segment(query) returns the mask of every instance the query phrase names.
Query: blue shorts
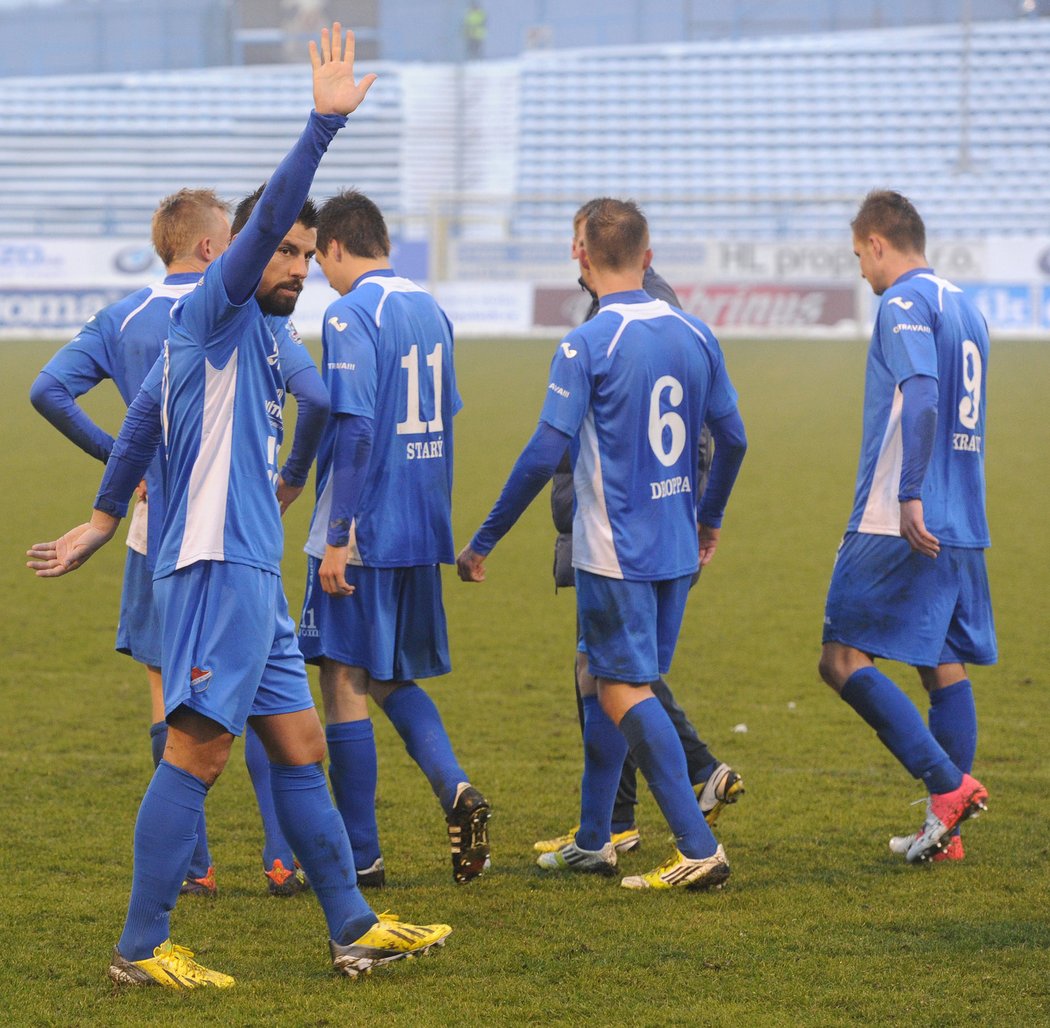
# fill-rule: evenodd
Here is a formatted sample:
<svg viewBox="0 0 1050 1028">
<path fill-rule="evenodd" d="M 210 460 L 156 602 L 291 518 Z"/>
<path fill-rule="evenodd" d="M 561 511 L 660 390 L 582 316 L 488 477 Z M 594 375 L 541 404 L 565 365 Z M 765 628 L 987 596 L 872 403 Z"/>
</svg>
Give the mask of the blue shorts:
<svg viewBox="0 0 1050 1028">
<path fill-rule="evenodd" d="M 159 613 L 154 598 L 152 574 L 147 565 L 147 557 L 128 547 L 125 567 L 119 619 L 115 649 L 119 652 L 127 654 L 140 663 L 155 667 L 161 667 L 161 637 Z"/>
<path fill-rule="evenodd" d="M 994 664 L 997 659 L 997 647 L 983 550 L 942 546 L 938 558 L 931 559 L 914 552 L 904 538 L 851 532 L 845 536 L 839 549 L 826 602 L 823 643 L 838 642 L 870 655 L 895 660 L 917 667 L 935 667 L 945 663 Z"/>
<path fill-rule="evenodd" d="M 578 616 L 581 637 L 579 649 L 587 654 L 590 674 L 619 683 L 646 684 L 669 672 L 693 575 L 663 581 L 628 581 L 609 578 L 577 569 L 575 574 Z"/>
<path fill-rule="evenodd" d="M 356 588 L 351 596 L 333 596 L 323 592 L 318 574 L 321 561 L 308 556 L 307 584 L 298 638 L 306 661 L 318 664 L 323 657 L 354 667 L 364 668 L 376 681 L 405 681 L 447 674 L 451 670 L 446 620 L 442 600 L 440 568 L 436 565 L 401 568 L 376 568 L 347 565 L 345 579 Z"/>
<path fill-rule="evenodd" d="M 217 722 L 235 735 L 241 735 L 248 716 L 284 714 L 314 707 L 301 652 L 296 643 L 294 622 L 290 618 L 280 576 L 243 564 L 203 560 L 155 581 L 154 586 L 163 632 L 163 685 L 166 716 L 181 704 Z"/>
</svg>

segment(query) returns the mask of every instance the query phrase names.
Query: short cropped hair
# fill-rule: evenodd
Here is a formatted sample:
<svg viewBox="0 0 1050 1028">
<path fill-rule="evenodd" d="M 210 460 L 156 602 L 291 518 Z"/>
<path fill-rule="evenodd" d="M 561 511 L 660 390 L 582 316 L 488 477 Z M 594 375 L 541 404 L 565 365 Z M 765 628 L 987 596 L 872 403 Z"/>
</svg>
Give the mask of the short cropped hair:
<svg viewBox="0 0 1050 1028">
<path fill-rule="evenodd" d="M 591 261 L 598 267 L 616 271 L 626 268 L 640 261 L 649 245 L 648 222 L 635 202 L 606 198 L 591 201 L 592 206 L 586 217 L 584 233 L 585 249 Z"/>
<path fill-rule="evenodd" d="M 374 259 L 389 257 L 391 246 L 387 227 L 381 211 L 371 199 L 357 190 L 349 189 L 340 192 L 323 203 L 318 214 L 318 228 L 317 248 L 322 253 L 326 253 L 332 241 L 338 241 L 350 255 L 361 258 Z"/>
<path fill-rule="evenodd" d="M 580 224 L 585 220 L 601 201 L 601 198 L 594 198 L 585 202 L 576 212 L 573 218 L 573 225 L 574 233 L 578 233 Z"/>
<path fill-rule="evenodd" d="M 855 237 L 862 239 L 873 233 L 881 235 L 896 249 L 904 253 L 924 254 L 926 244 L 926 235 L 924 223 L 911 201 L 899 193 L 888 190 L 873 190 L 866 196 L 850 226 Z"/>
<path fill-rule="evenodd" d="M 213 212 L 217 210 L 227 215 L 228 207 L 213 190 L 184 188 L 162 199 L 152 217 L 151 226 L 151 240 L 154 248 L 163 263 L 167 266 L 177 259 L 189 256 L 199 240 L 207 236 L 213 227 Z"/>
<path fill-rule="evenodd" d="M 241 200 L 235 208 L 233 221 L 231 225 L 231 235 L 235 236 L 242 230 L 249 219 L 265 189 L 265 182 L 252 193 Z M 311 199 L 307 198 L 296 220 L 307 228 L 316 228 L 317 222 L 317 207 Z"/>
</svg>

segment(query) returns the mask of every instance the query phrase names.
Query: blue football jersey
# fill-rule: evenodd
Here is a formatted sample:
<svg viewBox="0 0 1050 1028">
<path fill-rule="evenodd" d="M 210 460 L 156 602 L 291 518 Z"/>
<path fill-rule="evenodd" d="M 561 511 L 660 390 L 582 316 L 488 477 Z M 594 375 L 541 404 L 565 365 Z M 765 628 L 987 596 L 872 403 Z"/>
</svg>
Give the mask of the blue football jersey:
<svg viewBox="0 0 1050 1028">
<path fill-rule="evenodd" d="M 985 478 L 984 465 L 986 386 L 989 340 L 984 317 L 958 287 L 927 269 L 917 269 L 904 274 L 882 295 L 867 360 L 861 451 L 853 509 L 847 530 L 894 536 L 900 535 L 899 485 L 902 463 L 901 414 L 902 400 L 901 383 L 918 374 L 937 379 L 939 388 L 938 419 L 934 447 L 921 492 L 926 528 L 945 545 L 983 549 L 990 541 L 985 509 Z"/>
<path fill-rule="evenodd" d="M 96 313 L 72 340 L 54 355 L 42 370 L 67 388 L 73 397 L 79 397 L 106 379 L 112 379 L 126 406 L 131 404 L 160 353 L 168 331 L 171 309 L 175 301 L 193 289 L 200 277 L 200 273 L 181 273 L 168 276 L 162 281 L 139 290 Z M 148 490 L 160 492 L 159 458 L 152 463 L 146 475 Z"/>
<path fill-rule="evenodd" d="M 571 450 L 576 501 L 573 528 L 573 566 L 610 578 L 645 581 L 669 579 L 692 573 L 699 566 L 696 511 L 697 455 L 702 424 L 734 412 L 738 402 L 716 339 L 704 323 L 639 290 L 604 296 L 599 314 L 570 333 L 554 354 L 542 420 L 573 438 Z"/>
<path fill-rule="evenodd" d="M 316 367 L 313 359 L 303 342 L 295 326 L 289 318 L 275 315 L 265 315 L 265 320 L 278 345 L 280 367 L 284 383 L 306 367 Z"/>
<path fill-rule="evenodd" d="M 155 578 L 202 560 L 229 561 L 279 573 L 284 536 L 275 491 L 278 449 L 283 438 L 282 400 L 284 387 L 277 339 L 254 297 L 237 307 L 227 297 L 220 270 L 227 253 L 208 267 L 199 286 L 174 306 L 163 361 L 162 411 L 167 505 L 156 564 Z"/>
<path fill-rule="evenodd" d="M 453 467 L 453 417 L 462 407 L 455 378 L 451 324 L 432 296 L 416 284 L 387 270 L 367 273 L 325 311 L 322 374 L 331 395 L 333 414 L 360 415 L 374 420 L 374 438 L 364 491 L 349 532 L 349 562 L 372 567 L 404 567 L 454 562 L 451 514 Z M 318 454 L 317 499 L 305 551 L 318 559 L 324 556 L 331 504 L 330 489 L 334 435 L 331 427 L 326 431 Z"/>
</svg>

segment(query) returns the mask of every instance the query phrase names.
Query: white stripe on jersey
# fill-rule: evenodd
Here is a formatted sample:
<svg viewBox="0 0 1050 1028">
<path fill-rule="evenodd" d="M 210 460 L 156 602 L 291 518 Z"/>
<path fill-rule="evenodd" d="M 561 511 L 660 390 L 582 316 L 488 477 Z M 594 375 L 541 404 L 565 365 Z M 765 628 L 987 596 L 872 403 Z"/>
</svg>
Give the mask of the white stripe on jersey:
<svg viewBox="0 0 1050 1028">
<path fill-rule="evenodd" d="M 205 383 L 199 451 L 192 468 L 187 495 L 184 531 L 176 568 L 181 568 L 201 560 L 224 560 L 224 529 L 226 520 L 232 451 L 234 408 L 237 385 L 238 349 L 234 349 L 225 369 L 219 370 L 205 359 Z"/>
<path fill-rule="evenodd" d="M 949 281 L 934 274 L 921 273 L 915 277 L 920 278 L 930 281 L 938 286 L 938 307 L 942 313 L 944 309 L 943 302 L 943 296 L 945 291 L 956 293 L 961 293 L 963 290 Z"/>
<path fill-rule="evenodd" d="M 593 408 L 588 410 L 579 431 L 579 450 L 574 470 L 574 484 L 577 500 L 574 518 L 572 563 L 574 567 L 610 578 L 622 579 L 623 575 L 614 544 L 611 523 L 607 511 Z"/>
<path fill-rule="evenodd" d="M 705 338 L 701 332 L 684 318 L 664 300 L 653 300 L 647 303 L 633 304 L 615 303 L 601 308 L 600 313 L 610 311 L 620 315 L 622 322 L 609 344 L 606 356 L 611 356 L 623 332 L 632 321 L 643 321 L 663 317 L 673 317 L 684 324 L 701 339 Z"/>
<path fill-rule="evenodd" d="M 307 541 L 303 551 L 319 560 L 324 558 L 327 539 L 327 529 L 330 519 L 333 475 L 329 473 L 315 506 Z M 356 518 L 351 521 L 348 541 L 347 564 L 362 566 L 362 561 L 356 540 Z"/>
<path fill-rule="evenodd" d="M 120 326 L 120 331 L 123 332 L 134 317 L 142 311 L 153 300 L 159 297 L 164 298 L 178 299 L 195 289 L 198 283 L 195 281 L 191 283 L 179 284 L 172 284 L 156 283 L 151 285 L 149 293 L 142 303 L 128 314 Z"/>
<path fill-rule="evenodd" d="M 903 405 L 903 392 L 897 385 L 867 499 L 858 528 L 861 533 L 900 536 L 900 506 L 898 498 L 903 456 L 901 424 L 901 413 Z"/>
<path fill-rule="evenodd" d="M 412 281 L 401 277 L 384 275 L 378 275 L 365 278 L 359 283 L 358 287 L 367 283 L 378 284 L 384 293 L 375 309 L 375 322 L 378 328 L 381 323 L 381 312 L 389 295 L 394 292 L 399 292 L 403 293 L 416 292 L 426 293 L 427 291 Z"/>
</svg>

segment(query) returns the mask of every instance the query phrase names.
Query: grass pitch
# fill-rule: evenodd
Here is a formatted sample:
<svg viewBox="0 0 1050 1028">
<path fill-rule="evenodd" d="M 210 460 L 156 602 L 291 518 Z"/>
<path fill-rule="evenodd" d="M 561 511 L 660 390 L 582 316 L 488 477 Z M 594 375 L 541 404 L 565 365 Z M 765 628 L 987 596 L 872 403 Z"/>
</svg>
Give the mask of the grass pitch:
<svg viewBox="0 0 1050 1028">
<path fill-rule="evenodd" d="M 1001 650 L 999 667 L 973 671 L 981 727 L 976 772 L 990 789 L 990 811 L 966 829 L 967 858 L 960 866 L 910 868 L 887 852 L 886 838 L 922 821 L 921 793 L 853 713 L 819 682 L 815 671 L 825 589 L 851 499 L 859 438 L 864 346 L 850 343 L 733 342 L 725 347 L 750 437 L 750 451 L 729 509 L 719 552 L 691 599 L 670 682 L 715 753 L 745 774 L 748 793 L 717 826 L 734 871 L 726 890 L 715 894 L 631 894 L 607 879 L 544 876 L 533 864 L 532 841 L 566 830 L 576 820 L 581 756 L 571 684 L 573 593 L 554 593 L 550 575 L 553 533 L 544 496 L 489 559 L 489 582 L 471 588 L 445 576 L 455 673 L 430 684 L 465 767 L 494 803 L 492 874 L 468 887 L 453 886 L 439 807 L 385 720 L 376 720 L 380 757 L 379 819 L 391 886 L 373 902 L 414 920 L 447 920 L 456 931 L 437 957 L 394 966 L 358 983 L 335 979 L 329 971 L 323 918 L 314 899 L 273 900 L 264 893 L 257 817 L 239 746 L 207 805 L 221 894 L 217 901 L 181 901 L 173 919 L 175 939 L 239 981 L 233 993 L 115 992 L 103 975 L 127 905 L 134 813 L 150 773 L 145 675 L 112 648 L 124 547 L 113 544 L 76 575 L 58 582 L 36 581 L 23 566 L 26 545 L 61 532 L 86 516 L 102 469 L 56 435 L 28 406 L 27 387 L 55 345 L 0 342 L 0 367 L 10 392 L 4 419 L 8 469 L 0 582 L 4 603 L 0 732 L 2 852 L 0 1006 L 11 1025 L 577 1024 L 585 1020 L 639 1025 L 1050 1024 L 1050 882 L 1045 806 L 1050 786 L 1050 713 L 1045 692 L 1050 430 L 1044 409 L 1050 349 L 1038 344 L 996 344 L 990 368 L 988 466 L 993 545 L 989 558 Z M 488 510 L 540 410 L 551 344 L 464 341 L 456 361 L 466 407 L 457 420 L 456 535 L 461 546 Z M 639 812 L 644 847 L 622 861 L 628 873 L 651 868 L 670 852 L 666 828 L 645 790 Z M 302 599 L 306 497 L 287 515 L 286 585 L 294 612 Z M 115 429 L 121 409 L 114 390 L 99 389 L 88 407 Z M 889 668 L 925 709 L 913 673 Z"/>
</svg>

